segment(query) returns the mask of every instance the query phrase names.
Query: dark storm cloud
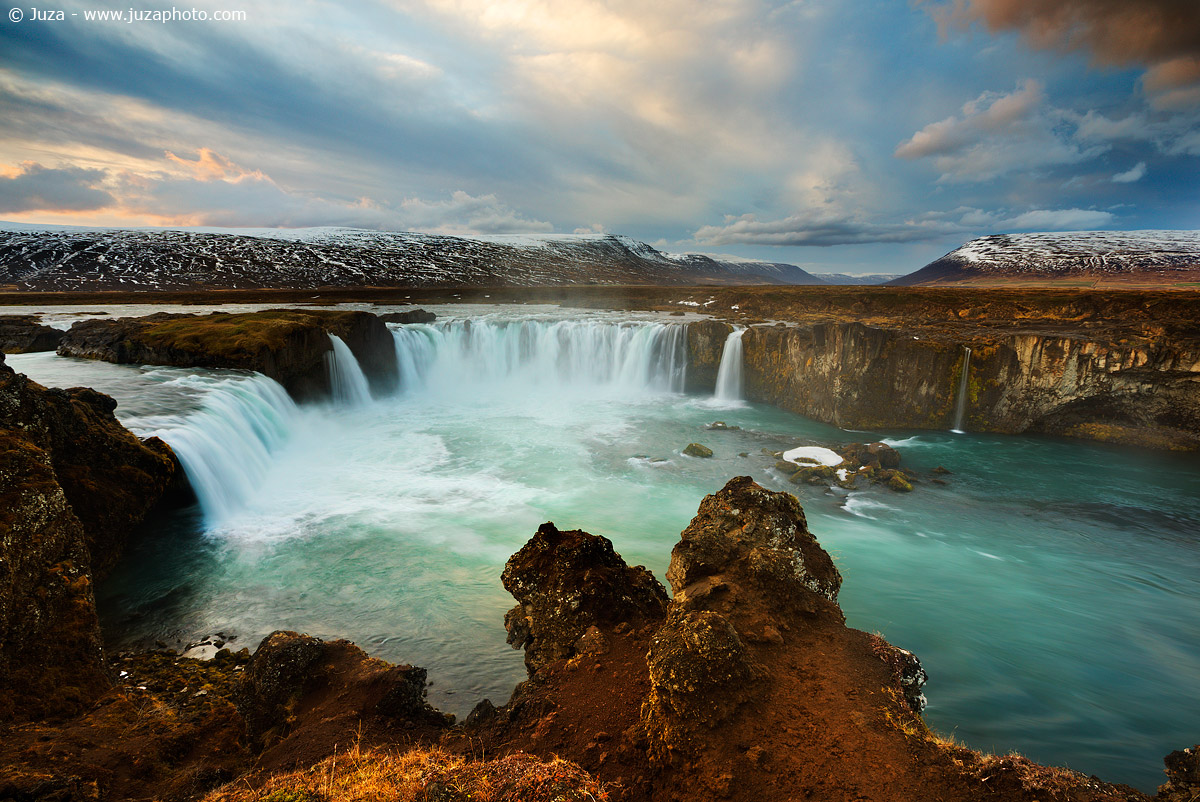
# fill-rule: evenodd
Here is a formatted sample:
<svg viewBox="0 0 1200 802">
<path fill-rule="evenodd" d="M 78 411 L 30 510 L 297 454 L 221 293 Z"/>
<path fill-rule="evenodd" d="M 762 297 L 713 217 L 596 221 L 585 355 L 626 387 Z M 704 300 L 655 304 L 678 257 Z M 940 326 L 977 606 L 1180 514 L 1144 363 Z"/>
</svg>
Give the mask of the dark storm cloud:
<svg viewBox="0 0 1200 802">
<path fill-rule="evenodd" d="M 113 197 L 109 193 L 94 186 L 105 177 L 104 171 L 78 168 L 54 169 L 34 164 L 26 164 L 18 174 L 0 178 L 0 213 L 35 211 L 54 211 L 58 212 L 89 211 L 107 207 L 113 204 Z"/>
</svg>

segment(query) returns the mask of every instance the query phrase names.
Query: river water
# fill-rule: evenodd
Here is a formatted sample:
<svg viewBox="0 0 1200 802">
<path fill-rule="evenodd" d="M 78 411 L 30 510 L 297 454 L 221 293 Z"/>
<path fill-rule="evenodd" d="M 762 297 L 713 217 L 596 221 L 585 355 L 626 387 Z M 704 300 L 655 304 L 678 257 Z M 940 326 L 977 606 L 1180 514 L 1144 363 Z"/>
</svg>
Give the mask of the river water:
<svg viewBox="0 0 1200 802">
<path fill-rule="evenodd" d="M 99 592 L 102 616 L 113 645 L 181 644 L 218 631 L 235 637 L 232 647 L 249 646 L 277 628 L 351 639 L 375 656 L 428 668 L 433 704 L 462 716 L 483 696 L 501 704 L 524 674 L 520 655 L 505 644 L 502 615 L 514 603 L 498 581 L 505 561 L 546 521 L 607 536 L 629 563 L 647 565 L 662 579 L 671 549 L 703 498 L 737 474 L 799 495 L 815 537 L 832 553 L 845 579 L 840 601 L 851 624 L 917 653 L 929 673 L 927 723 L 979 750 L 1013 752 L 1150 790 L 1161 781 L 1161 756 L 1196 742 L 1200 730 L 1200 465 L 1195 456 L 1152 453 L 1051 439 L 929 432 L 847 432 L 763 405 L 682 393 L 686 342 L 679 318 L 515 307 L 454 307 L 433 325 L 393 326 L 403 389 L 391 397 L 370 399 L 341 348 L 330 367 L 341 389 L 333 402 L 299 407 L 270 379 L 243 372 L 110 365 L 43 354 L 8 356 L 9 365 L 50 386 L 92 386 L 119 399 L 118 416 L 140 435 L 159 434 L 179 452 L 202 503 L 154 522 Z M 910 495 L 869 487 L 850 492 L 789 485 L 766 451 L 885 438 L 924 479 Z M 681 455 L 691 441 L 713 448 L 711 460 Z M 953 472 L 938 486 L 925 475 L 939 465 Z M 741 429 L 708 431 L 716 419 Z"/>
</svg>

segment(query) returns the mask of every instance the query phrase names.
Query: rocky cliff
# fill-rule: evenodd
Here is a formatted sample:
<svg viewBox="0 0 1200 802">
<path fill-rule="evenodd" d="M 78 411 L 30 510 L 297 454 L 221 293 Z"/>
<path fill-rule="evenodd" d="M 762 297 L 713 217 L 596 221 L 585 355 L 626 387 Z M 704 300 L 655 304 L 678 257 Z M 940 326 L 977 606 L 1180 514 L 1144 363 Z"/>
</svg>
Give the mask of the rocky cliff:
<svg viewBox="0 0 1200 802">
<path fill-rule="evenodd" d="M 621 568 L 604 540 L 576 530 L 566 538 L 546 538 L 544 530 L 507 564 L 505 575 L 553 576 L 540 591 L 558 602 L 522 607 L 532 629 L 544 628 L 543 615 L 562 636 L 552 660 L 542 648 L 530 663 L 530 676 L 502 709 L 481 706 L 468 721 L 467 734 L 488 749 L 519 749 L 569 758 L 609 785 L 615 798 L 643 800 L 724 799 L 939 800 L 1142 800 L 1140 793 L 1065 770 L 1042 767 L 1016 756 L 985 756 L 936 737 L 922 722 L 924 672 L 917 658 L 878 637 L 847 627 L 836 599 L 843 578 L 807 527 L 802 508 L 792 495 L 768 491 L 740 476 L 704 500 L 673 551 L 667 575 L 674 593 L 662 616 L 648 613 L 643 599 L 657 594 L 613 592 L 614 584 L 646 588 L 650 579 L 642 569 Z M 603 598 L 609 617 L 600 621 L 588 607 Z M 570 627 L 572 610 L 581 611 Z"/>
<path fill-rule="evenodd" d="M 372 659 L 352 644 L 281 631 L 266 637 L 254 655 L 222 651 L 208 663 L 162 652 L 120 656 L 120 684 L 79 719 L 0 729 L 0 797 L 38 800 L 195 799 L 234 801 L 394 798 L 400 800 L 608 800 L 777 799 L 875 800 L 1149 802 L 1138 791 L 1011 756 L 986 756 L 938 738 L 920 720 L 926 675 L 915 656 L 847 625 L 836 600 L 843 578 L 811 533 L 797 499 L 738 477 L 705 499 L 674 549 L 667 575 L 675 595 L 671 600 L 649 570 L 627 566 L 605 538 L 545 525 L 508 563 L 503 579 L 521 604 L 506 619 L 515 646 L 528 650 L 530 675 L 501 709 L 484 702 L 458 728 L 424 701 L 425 671 Z M 1198 787 L 1194 748 L 1171 754 L 1161 800 L 1189 800 Z M 50 499 L 48 516 L 61 512 Z"/>
<path fill-rule="evenodd" d="M 872 325 L 841 321 L 794 325 L 757 325 L 742 337 L 746 397 L 846 428 L 952 429 L 963 368 L 967 370 L 964 426 L 967 430 L 1007 433 L 1036 432 L 1173 449 L 1200 449 L 1200 349 L 1193 340 L 1153 336 L 1109 336 L 1055 331 L 1053 326 L 1012 331 L 992 327 L 932 325 L 900 321 Z M 694 390 L 711 389 L 729 323 L 708 321 L 689 325 L 689 382 Z"/>
<path fill-rule="evenodd" d="M 109 686 L 93 595 L 93 583 L 113 567 L 129 535 L 165 493 L 176 474 L 177 464 L 168 446 L 155 438 L 142 441 L 123 428 L 114 417 L 115 401 L 89 389 L 47 389 L 14 372 L 0 360 L 0 719 L 67 714 L 89 704 Z"/>
<path fill-rule="evenodd" d="M 339 336 L 350 348 L 377 393 L 394 391 L 398 378 L 394 341 L 384 322 L 368 312 L 278 309 L 254 313 L 233 314 L 216 312 L 206 315 L 153 314 L 145 317 L 80 321 L 72 326 L 58 347 L 58 354 L 120 363 L 244 369 L 258 371 L 280 382 L 297 399 L 327 396 L 331 388 L 325 356 L 333 349 L 328 334 Z"/>
</svg>

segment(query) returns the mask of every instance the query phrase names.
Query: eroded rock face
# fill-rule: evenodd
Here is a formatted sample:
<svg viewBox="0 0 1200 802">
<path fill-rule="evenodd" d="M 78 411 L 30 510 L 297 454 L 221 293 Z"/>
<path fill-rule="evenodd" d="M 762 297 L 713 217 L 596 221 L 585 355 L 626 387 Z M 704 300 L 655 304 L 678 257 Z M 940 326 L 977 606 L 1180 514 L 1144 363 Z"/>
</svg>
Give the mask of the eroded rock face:
<svg viewBox="0 0 1200 802">
<path fill-rule="evenodd" d="M 116 563 L 128 536 L 169 488 L 179 468 L 168 446 L 155 438 L 142 441 L 121 426 L 113 414 L 114 400 L 88 389 L 47 389 L 6 367 L 0 357 L 0 658 L 0 719 L 13 715 L 32 717 L 72 713 L 108 687 L 92 585 Z"/>
<path fill-rule="evenodd" d="M 235 702 L 243 718 L 252 744 L 260 748 L 271 747 L 301 728 L 325 729 L 324 740 L 328 741 L 329 722 L 336 717 L 351 729 L 356 722 L 377 723 L 380 719 L 420 728 L 440 729 L 454 720 L 431 707 L 425 700 L 426 669 L 405 665 L 395 665 L 371 658 L 348 640 L 327 641 L 294 632 L 277 630 L 262 641 L 247 667 L 242 685 L 235 695 Z"/>
<path fill-rule="evenodd" d="M 282 309 L 243 314 L 215 313 L 204 315 L 157 314 L 144 317 L 80 321 L 70 328 L 58 348 L 58 354 L 119 363 L 228 368 L 255 370 L 278 381 L 297 399 L 327 396 L 330 390 L 326 355 L 332 348 L 328 333 L 345 340 L 377 394 L 394 391 L 398 378 L 394 341 L 384 322 L 368 312 Z"/>
<path fill-rule="evenodd" d="M 504 616 L 509 641 L 513 648 L 525 648 L 525 663 L 531 674 L 551 662 L 572 657 L 577 651 L 577 642 L 593 625 L 603 632 L 622 624 L 638 628 L 661 621 L 665 614 L 667 595 L 661 584 L 643 566 L 629 567 L 613 549 L 611 540 L 578 530 L 560 531 L 551 523 L 545 523 L 524 547 L 508 561 L 502 575 L 503 585 L 520 603 Z"/>
<path fill-rule="evenodd" d="M 785 608 L 842 619 L 836 601 L 842 578 L 830 558 L 808 531 L 802 507 L 793 495 L 765 490 L 749 477 L 735 477 L 720 492 L 705 497 L 696 516 L 682 534 L 680 542 L 675 546 L 667 576 L 675 596 L 673 604 L 688 609 L 712 609 L 725 613 L 734 608 L 730 600 L 749 591 Z"/>
<path fill-rule="evenodd" d="M 703 320 L 687 324 L 688 363 L 686 377 L 687 391 L 697 393 L 711 393 L 714 389 L 724 343 L 733 328 L 730 324 L 713 320 Z"/>
<path fill-rule="evenodd" d="M 431 323 L 437 320 L 437 316 L 435 313 L 422 309 L 416 309 L 400 312 L 380 314 L 379 318 L 386 323 L 400 323 L 404 324 L 419 323 Z"/>
<path fill-rule="evenodd" d="M 543 664 L 532 680 L 521 684 L 508 705 L 477 723 L 471 734 L 486 748 L 521 749 L 539 755 L 555 754 L 573 760 L 604 781 L 621 780 L 629 799 L 674 802 L 684 799 L 725 799 L 748 802 L 770 799 L 917 800 L 1029 802 L 1052 787 L 1055 795 L 1080 802 L 1146 799 L 1136 791 L 1021 759 L 997 758 L 939 741 L 919 718 L 925 673 L 916 657 L 879 637 L 847 627 L 836 602 L 841 577 L 807 528 L 801 507 L 792 496 L 767 490 L 740 476 L 704 500 L 673 554 L 668 576 L 676 592 L 658 629 L 592 628 L 575 642 L 588 652 L 570 660 Z M 540 579 L 550 588 L 563 584 L 561 574 L 572 573 L 566 609 L 588 609 L 590 593 L 605 593 L 605 584 L 580 582 L 590 561 L 570 562 L 573 548 L 555 548 L 560 539 L 590 535 L 540 531 L 525 560 L 525 592 Z M 610 556 L 610 570 L 620 570 L 619 556 Z"/>
<path fill-rule="evenodd" d="M 29 353 L 55 350 L 63 336 L 64 332 L 39 323 L 36 317 L 29 315 L 0 315 L 0 352 L 9 353 Z"/>
<path fill-rule="evenodd" d="M 1200 352 L 1189 342 L 1176 343 L 1162 336 L 1107 341 L 1037 332 L 937 333 L 918 328 L 907 329 L 900 320 L 892 327 L 843 322 L 777 327 L 754 326 L 742 337 L 746 397 L 846 428 L 951 428 L 967 345 L 973 349 L 967 368 L 966 430 L 1007 433 L 1038 432 L 1164 448 L 1200 449 Z M 692 361 L 704 356 L 689 354 L 689 376 Z"/>
<path fill-rule="evenodd" d="M 736 631 L 725 617 L 710 611 L 691 611 L 674 605 L 667 621 L 654 636 L 647 658 L 651 689 L 643 709 L 648 729 L 657 742 L 671 749 L 683 749 L 693 746 L 696 731 L 715 727 L 728 719 L 754 692 L 753 683 L 763 672 L 752 665 L 749 652 Z"/>
<path fill-rule="evenodd" d="M 1200 744 L 1170 753 L 1164 760 L 1168 781 L 1158 788 L 1158 798 L 1164 802 L 1192 802 L 1200 797 Z"/>
</svg>

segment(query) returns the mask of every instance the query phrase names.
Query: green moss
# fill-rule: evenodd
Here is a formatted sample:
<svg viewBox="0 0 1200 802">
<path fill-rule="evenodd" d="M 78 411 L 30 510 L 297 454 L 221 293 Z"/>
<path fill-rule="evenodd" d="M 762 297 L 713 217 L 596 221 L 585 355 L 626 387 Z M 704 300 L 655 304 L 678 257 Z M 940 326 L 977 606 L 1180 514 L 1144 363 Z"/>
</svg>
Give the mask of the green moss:
<svg viewBox="0 0 1200 802">
<path fill-rule="evenodd" d="M 216 313 L 205 316 L 184 317 L 150 323 L 139 334 L 139 341 L 147 347 L 226 355 L 259 353 L 263 349 L 275 351 L 284 348 L 293 334 L 316 325 L 323 327 L 334 327 L 346 323 L 358 312 L 308 311 L 277 309 L 254 313 Z"/>
</svg>

